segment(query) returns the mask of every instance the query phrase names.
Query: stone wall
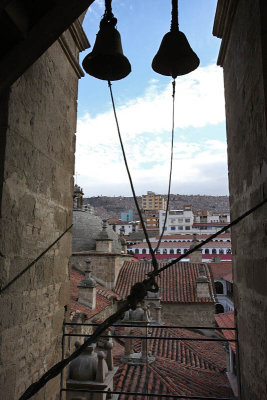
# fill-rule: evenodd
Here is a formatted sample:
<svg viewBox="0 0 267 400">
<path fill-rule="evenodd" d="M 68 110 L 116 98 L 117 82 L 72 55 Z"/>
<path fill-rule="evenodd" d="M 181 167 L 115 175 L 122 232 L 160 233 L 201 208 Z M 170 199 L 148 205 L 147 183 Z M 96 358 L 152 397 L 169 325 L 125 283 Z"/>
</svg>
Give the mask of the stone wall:
<svg viewBox="0 0 267 400">
<path fill-rule="evenodd" d="M 92 274 L 97 280 L 100 284 L 110 289 L 114 289 L 119 272 L 122 266 L 125 261 L 130 261 L 132 257 L 126 254 L 106 253 L 99 253 L 92 251 L 93 252 L 87 251 L 89 252 L 72 253 L 72 263 L 76 266 L 82 270 L 84 270 L 85 266 L 85 260 L 89 258 L 91 259 Z"/>
<path fill-rule="evenodd" d="M 163 302 L 165 303 L 161 303 L 162 308 L 161 311 L 161 317 L 163 322 L 177 325 L 192 326 L 214 326 L 215 305 L 211 303 L 167 303 Z"/>
<path fill-rule="evenodd" d="M 232 25 L 229 21 L 223 36 L 224 41 L 228 30 L 230 38 L 222 63 L 224 70 L 227 128 L 231 221 L 241 214 L 263 200 L 267 195 L 267 140 L 266 117 L 267 95 L 267 8 L 265 0 L 238 0 Z M 267 398 L 267 339 L 267 270 L 266 266 L 267 258 L 267 204 L 232 229 L 233 268 L 235 304 L 236 308 L 240 355 L 240 372 L 241 394 L 242 399 L 261 400 Z"/>
<path fill-rule="evenodd" d="M 1 236 L 0 279 L 2 287 L 8 282 L 50 245 L 72 222 L 72 205 L 77 96 L 78 79 L 81 75 L 78 59 L 79 52 L 73 32 L 68 31 L 30 68 L 16 81 L 10 89 L 9 95 L 3 96 L 0 102 L 5 112 L 0 119 L 1 137 L 5 146 L 5 157 L 1 162 L 1 172 L 3 180 L 0 202 L 2 218 L 0 228 Z M 71 234 L 69 231 L 42 259 L 1 295 L 1 345 L 0 396 L 2 400 L 17 399 L 30 383 L 36 380 L 60 358 L 61 329 L 65 312 L 64 308 L 69 302 L 69 262 L 71 254 Z M 58 379 L 53 379 L 34 399 L 58 399 L 59 387 Z M 86 45 L 86 38 L 81 36 L 81 41 Z M 79 23 L 76 28 L 82 33 Z"/>
</svg>

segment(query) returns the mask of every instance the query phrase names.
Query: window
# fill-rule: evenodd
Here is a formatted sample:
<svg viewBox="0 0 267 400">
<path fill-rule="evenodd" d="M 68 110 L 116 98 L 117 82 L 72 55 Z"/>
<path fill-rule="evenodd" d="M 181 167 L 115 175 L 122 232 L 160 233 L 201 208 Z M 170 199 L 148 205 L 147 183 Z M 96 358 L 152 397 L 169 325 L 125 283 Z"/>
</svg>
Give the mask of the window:
<svg viewBox="0 0 267 400">
<path fill-rule="evenodd" d="M 181 249 L 176 249 L 176 253 L 179 254 L 181 254 Z"/>
<path fill-rule="evenodd" d="M 171 226 L 171 230 L 175 230 L 177 228 L 175 226 Z"/>
<path fill-rule="evenodd" d="M 174 254 L 174 250 L 172 249 L 170 249 L 170 254 Z"/>
<path fill-rule="evenodd" d="M 185 230 L 190 230 L 190 226 L 187 226 L 186 225 Z"/>
<path fill-rule="evenodd" d="M 227 254 L 232 254 L 232 253 L 231 249 L 227 249 L 227 253 L 226 251 Z"/>
<path fill-rule="evenodd" d="M 209 254 L 209 249 L 205 249 L 205 254 Z"/>
<path fill-rule="evenodd" d="M 183 218 L 178 218 L 178 222 L 181 223 L 183 222 Z"/>
<path fill-rule="evenodd" d="M 212 254 L 217 254 L 216 249 L 212 249 Z"/>
<path fill-rule="evenodd" d="M 142 254 L 146 254 L 146 249 L 142 249 Z"/>
<path fill-rule="evenodd" d="M 223 249 L 219 249 L 219 254 L 224 254 L 224 253 Z"/>
<path fill-rule="evenodd" d="M 183 226 L 178 226 L 178 230 L 183 230 Z"/>
<path fill-rule="evenodd" d="M 185 218 L 185 222 L 188 223 L 190 223 L 190 218 Z"/>
<path fill-rule="evenodd" d="M 215 285 L 216 294 L 223 294 L 224 292 L 223 284 L 221 282 L 217 281 L 213 284 Z"/>
<path fill-rule="evenodd" d="M 217 303 L 215 307 L 215 310 L 216 314 L 223 313 L 224 313 L 225 310 L 224 309 L 223 305 L 219 303 Z"/>
<path fill-rule="evenodd" d="M 167 249 L 163 249 L 163 254 L 167 254 Z"/>
<path fill-rule="evenodd" d="M 139 249 L 135 249 L 135 254 L 139 254 Z"/>
</svg>

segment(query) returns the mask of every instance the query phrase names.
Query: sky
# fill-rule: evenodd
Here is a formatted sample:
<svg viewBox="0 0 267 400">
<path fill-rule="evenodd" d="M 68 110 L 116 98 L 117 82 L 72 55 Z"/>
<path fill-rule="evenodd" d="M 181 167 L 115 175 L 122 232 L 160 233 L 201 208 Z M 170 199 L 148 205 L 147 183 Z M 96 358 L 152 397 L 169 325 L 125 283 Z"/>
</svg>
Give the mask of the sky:
<svg viewBox="0 0 267 400">
<path fill-rule="evenodd" d="M 162 194 L 167 194 L 170 161 L 172 114 L 172 78 L 155 73 L 151 67 L 152 60 L 157 52 L 164 34 L 170 30 L 171 12 L 171 0 L 112 0 L 113 15 L 118 19 L 117 28 L 121 35 L 124 55 L 129 59 L 132 67 L 132 73 L 122 80 L 111 82 L 119 122 L 128 162 L 137 195 L 145 194 L 149 190 Z M 173 170 L 171 193 L 211 195 L 228 195 L 227 158 L 223 78 L 222 68 L 217 66 L 216 62 L 220 45 L 220 40 L 212 36 L 212 30 L 217 0 L 179 0 L 179 22 L 180 30 L 185 33 L 192 48 L 201 60 L 199 68 L 187 75 L 176 78 L 175 126 Z M 92 77 L 86 74 L 79 82 L 78 107 L 78 116 L 76 140 L 75 182 L 82 187 L 86 196 L 132 196 L 131 190 L 122 156 L 107 82 Z M 83 26 L 92 47 L 80 54 L 80 62 L 91 51 L 99 28 L 99 23 L 104 12 L 104 0 L 95 0 L 87 12 Z"/>
</svg>

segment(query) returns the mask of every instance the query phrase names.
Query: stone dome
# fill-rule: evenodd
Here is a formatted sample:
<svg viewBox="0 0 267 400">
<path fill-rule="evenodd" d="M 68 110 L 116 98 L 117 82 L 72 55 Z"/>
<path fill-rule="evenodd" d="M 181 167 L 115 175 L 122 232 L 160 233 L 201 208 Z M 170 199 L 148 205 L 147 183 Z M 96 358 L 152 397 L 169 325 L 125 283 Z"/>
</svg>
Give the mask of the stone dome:
<svg viewBox="0 0 267 400">
<path fill-rule="evenodd" d="M 93 251 L 96 249 L 96 239 L 98 239 L 102 230 L 103 224 L 101 218 L 93 215 L 85 211 L 81 210 L 74 210 L 73 213 L 72 243 L 72 252 Z M 113 240 L 112 245 L 112 252 L 121 253 L 122 248 L 117 235 L 113 230 L 111 226 L 107 225 L 107 230 L 109 237 Z"/>
</svg>

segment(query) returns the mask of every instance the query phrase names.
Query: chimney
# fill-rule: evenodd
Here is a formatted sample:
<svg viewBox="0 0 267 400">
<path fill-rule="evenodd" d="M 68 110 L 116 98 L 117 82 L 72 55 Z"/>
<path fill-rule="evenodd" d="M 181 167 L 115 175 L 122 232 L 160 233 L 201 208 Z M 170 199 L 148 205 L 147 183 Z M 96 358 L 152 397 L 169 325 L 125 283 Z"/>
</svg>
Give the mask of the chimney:
<svg viewBox="0 0 267 400">
<path fill-rule="evenodd" d="M 201 263 L 202 261 L 202 251 L 200 248 L 189 255 L 189 261 L 193 263 Z M 193 240 L 192 243 L 190 247 L 190 249 L 194 248 L 198 243 L 198 242 L 196 238 L 196 234 L 194 232 L 193 236 Z"/>
<path fill-rule="evenodd" d="M 111 253 L 112 251 L 112 245 L 113 239 L 110 237 L 108 232 L 107 231 L 107 219 L 104 219 L 103 222 L 103 226 L 102 230 L 99 235 L 96 239 L 96 251 L 108 253 Z"/>
<path fill-rule="evenodd" d="M 85 277 L 77 286 L 79 290 L 79 295 L 78 302 L 92 309 L 95 309 L 96 305 L 96 284 L 95 280 L 91 277 L 91 272 L 92 272 L 90 264 L 91 264 L 91 260 L 87 258 L 86 262 L 85 273 Z"/>
<path fill-rule="evenodd" d="M 207 277 L 205 274 L 205 264 L 201 263 L 200 265 L 199 263 L 199 274 L 196 280 L 196 296 L 200 298 L 209 297 L 210 297 L 209 282 Z"/>
</svg>

